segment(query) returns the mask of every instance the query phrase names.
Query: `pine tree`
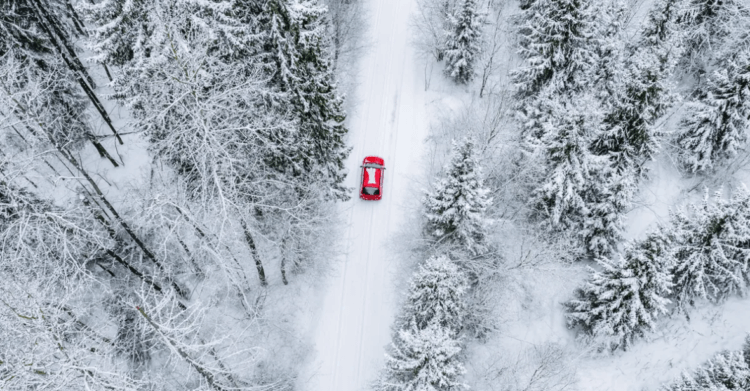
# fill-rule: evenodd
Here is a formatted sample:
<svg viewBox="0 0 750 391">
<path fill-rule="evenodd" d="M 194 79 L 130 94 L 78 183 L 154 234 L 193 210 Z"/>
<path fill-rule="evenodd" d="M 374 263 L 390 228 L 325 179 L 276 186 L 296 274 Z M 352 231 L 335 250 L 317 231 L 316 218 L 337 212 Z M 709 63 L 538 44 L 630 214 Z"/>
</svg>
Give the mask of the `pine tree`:
<svg viewBox="0 0 750 391">
<path fill-rule="evenodd" d="M 750 126 L 750 50 L 746 49 L 726 61 L 726 67 L 715 71 L 707 81 L 705 95 L 688 106 L 687 115 L 680 124 L 682 129 L 676 141 L 681 149 L 681 159 L 686 168 L 692 172 L 708 171 L 723 160 L 733 157 L 746 143 Z"/>
<path fill-rule="evenodd" d="M 480 167 L 475 156 L 474 143 L 469 138 L 454 144 L 450 163 L 445 167 L 446 173 L 445 178 L 438 181 L 433 191 L 427 194 L 424 200 L 426 221 L 425 230 L 427 237 L 437 241 L 449 241 L 457 244 L 474 254 L 479 254 L 486 250 L 486 227 L 488 223 L 485 213 L 486 209 L 491 203 L 491 199 L 487 197 L 488 191 L 484 186 Z"/>
<path fill-rule="evenodd" d="M 445 70 L 445 74 L 452 78 L 456 83 L 465 84 L 471 81 L 475 75 L 474 64 L 480 52 L 481 31 L 483 20 L 483 16 L 478 13 L 476 0 L 464 0 L 458 17 L 450 17 L 451 30 L 447 31 L 447 37 L 444 54 L 446 59 Z"/>
<path fill-rule="evenodd" d="M 468 283 L 466 277 L 456 264 L 445 256 L 433 256 L 420 266 L 418 270 L 411 279 L 407 301 L 404 311 L 419 329 L 424 329 L 430 324 L 439 324 L 442 328 L 452 331 L 450 335 L 455 336 L 461 331 L 466 309 L 464 301 L 464 297 L 468 288 Z"/>
<path fill-rule="evenodd" d="M 750 194 L 745 190 L 741 190 L 729 201 L 722 200 L 720 191 L 716 193 L 714 202 L 710 203 L 707 193 L 701 205 L 690 205 L 687 210 L 681 208 L 673 213 L 671 229 L 675 239 L 675 251 L 676 265 L 673 271 L 676 301 L 679 308 L 684 309 L 689 304 L 693 304 L 696 299 L 707 299 L 718 303 L 733 294 L 745 294 L 750 250 L 750 218 L 747 213 L 750 202 Z"/>
<path fill-rule="evenodd" d="M 410 322 L 408 326 L 398 331 L 392 346 L 392 353 L 386 356 L 386 368 L 380 379 L 376 383 L 374 388 L 379 391 L 450 391 L 467 389 L 467 387 L 456 379 L 466 371 L 459 360 L 461 349 L 460 341 L 451 335 L 451 331 L 436 324 L 431 324 L 423 329 L 418 328 L 415 322 Z"/>
<path fill-rule="evenodd" d="M 517 23 L 520 34 L 520 48 L 519 53 L 525 60 L 525 65 L 511 73 L 518 97 L 524 99 L 536 96 L 545 86 L 550 85 L 555 94 L 564 91 L 570 93 L 583 90 L 587 85 L 587 76 L 596 62 L 595 43 L 594 38 L 599 27 L 593 14 L 592 2 L 588 0 L 535 0 L 523 11 Z"/>
<path fill-rule="evenodd" d="M 661 231 L 655 231 L 642 241 L 628 244 L 620 260 L 614 261 L 604 258 L 596 260 L 603 270 L 592 270 L 588 281 L 584 287 L 576 292 L 576 298 L 565 304 L 568 312 L 567 319 L 569 327 L 581 327 L 588 336 L 612 349 L 627 349 L 637 337 L 643 336 L 646 331 L 652 330 L 658 317 L 666 313 L 672 286 L 670 270 L 673 265 L 671 254 L 671 239 Z"/>
</svg>

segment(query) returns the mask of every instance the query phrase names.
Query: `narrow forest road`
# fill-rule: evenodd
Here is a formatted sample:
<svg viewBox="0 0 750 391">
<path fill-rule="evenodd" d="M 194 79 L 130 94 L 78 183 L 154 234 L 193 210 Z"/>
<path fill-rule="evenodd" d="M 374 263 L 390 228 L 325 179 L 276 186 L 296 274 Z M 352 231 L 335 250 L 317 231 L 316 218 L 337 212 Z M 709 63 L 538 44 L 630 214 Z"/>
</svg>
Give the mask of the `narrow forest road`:
<svg viewBox="0 0 750 391">
<path fill-rule="evenodd" d="M 409 22 L 416 5 L 416 0 L 367 0 L 368 40 L 369 46 L 360 62 L 356 99 L 357 109 L 349 118 L 349 142 L 353 149 L 347 164 L 349 171 L 346 185 L 356 191 L 360 180 L 360 165 L 364 156 L 377 155 L 385 159 L 384 197 L 379 201 L 361 201 L 353 191 L 352 200 L 342 206 L 347 222 L 343 259 L 337 266 L 335 274 L 331 276 L 315 336 L 315 356 L 301 374 L 297 388 L 304 391 L 356 391 L 369 389 L 369 385 L 383 365 L 385 349 L 390 340 L 390 326 L 397 311 L 394 304 L 393 253 L 389 244 L 409 213 L 407 206 L 416 186 L 412 179 L 418 177 L 423 165 L 420 160 L 427 131 L 422 73 L 411 40 Z"/>
</svg>

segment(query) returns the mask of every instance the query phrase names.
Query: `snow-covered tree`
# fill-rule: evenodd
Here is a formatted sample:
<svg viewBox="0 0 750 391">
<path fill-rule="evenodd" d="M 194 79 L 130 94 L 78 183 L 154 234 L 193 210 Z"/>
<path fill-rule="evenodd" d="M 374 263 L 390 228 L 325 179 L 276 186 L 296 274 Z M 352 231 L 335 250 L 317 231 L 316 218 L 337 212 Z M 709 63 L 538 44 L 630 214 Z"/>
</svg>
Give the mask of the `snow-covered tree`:
<svg viewBox="0 0 750 391">
<path fill-rule="evenodd" d="M 750 254 L 750 218 L 748 212 L 750 205 L 750 194 L 742 188 L 729 201 L 722 199 L 721 193 L 717 192 L 712 203 L 706 193 L 703 203 L 699 205 L 690 205 L 686 208 L 677 209 L 672 215 L 671 233 L 675 238 L 674 292 L 678 306 L 683 309 L 697 299 L 707 299 L 718 303 L 733 294 L 744 294 L 747 286 L 748 261 Z"/>
<path fill-rule="evenodd" d="M 437 324 L 446 329 L 451 331 L 454 337 L 462 330 L 462 325 L 466 310 L 464 301 L 464 297 L 468 289 L 468 282 L 465 275 L 456 264 L 445 256 L 433 256 L 421 265 L 410 281 L 409 291 L 404 312 L 409 319 L 416 323 L 417 328 L 424 329 L 430 324 Z"/>
<path fill-rule="evenodd" d="M 619 173 L 613 169 L 605 166 L 600 170 L 600 182 L 590 184 L 590 189 L 586 197 L 586 202 L 588 206 L 588 212 L 584 219 L 580 235 L 588 253 L 594 257 L 609 256 L 616 252 L 617 246 L 622 239 L 622 234 L 624 227 L 624 216 L 637 189 L 635 181 L 635 175 L 630 171 Z"/>
<path fill-rule="evenodd" d="M 673 0 L 659 0 L 652 6 L 638 40 L 628 48 L 621 68 L 616 70 L 616 81 L 612 87 L 604 105 L 606 113 L 603 122 L 603 130 L 594 141 L 592 149 L 596 154 L 609 157 L 613 167 L 619 172 L 631 170 L 640 177 L 643 164 L 652 158 L 659 148 L 661 135 L 654 125 L 658 118 L 662 116 L 675 100 L 668 80 L 674 69 L 681 48 L 675 23 L 680 6 Z"/>
<path fill-rule="evenodd" d="M 523 10 L 517 22 L 518 30 L 520 34 L 520 48 L 519 53 L 526 63 L 511 73 L 518 97 L 524 99 L 536 96 L 544 87 L 551 85 L 552 90 L 557 93 L 564 91 L 570 93 L 583 90 L 588 84 L 587 76 L 596 62 L 595 40 L 599 27 L 594 13 L 595 8 L 590 0 L 536 0 Z"/>
<path fill-rule="evenodd" d="M 687 114 L 680 124 L 681 128 L 677 140 L 681 153 L 681 159 L 686 168 L 693 172 L 708 171 L 725 159 L 730 158 L 745 146 L 750 128 L 750 50 L 745 49 L 723 63 L 723 68 L 715 71 L 708 79 L 703 96 L 688 105 Z"/>
<path fill-rule="evenodd" d="M 683 65 L 697 75 L 710 71 L 712 63 L 728 51 L 731 52 L 748 43 L 748 37 L 744 33 L 750 26 L 750 9 L 746 2 L 734 0 L 684 0 L 680 2 L 681 8 L 678 20 L 683 31 L 685 46 Z"/>
<path fill-rule="evenodd" d="M 637 337 L 643 336 L 646 331 L 652 330 L 658 317 L 667 313 L 672 284 L 670 271 L 673 266 L 671 251 L 671 239 L 660 230 L 648 235 L 644 240 L 627 244 L 620 260 L 614 261 L 604 258 L 596 259 L 602 271 L 591 270 L 591 274 L 585 286 L 576 292 L 576 298 L 566 303 L 568 313 L 567 318 L 569 327 L 580 327 L 588 337 L 613 349 L 627 349 Z"/>
<path fill-rule="evenodd" d="M 492 201 L 487 195 L 489 190 L 484 187 L 481 169 L 477 159 L 473 141 L 468 138 L 460 142 L 454 142 L 450 163 L 445 168 L 445 177 L 437 181 L 434 190 L 428 193 L 424 200 L 426 222 L 425 231 L 427 236 L 436 241 L 449 241 L 457 244 L 474 254 L 480 254 L 486 250 L 486 228 L 488 223 L 485 211 Z"/>
<path fill-rule="evenodd" d="M 540 156 L 547 169 L 547 176 L 531 196 L 530 203 L 534 215 L 554 230 L 572 230 L 576 233 L 581 231 L 584 218 L 592 211 L 586 199 L 591 187 L 602 183 L 603 159 L 593 155 L 589 150 L 592 132 L 598 125 L 597 113 L 586 112 L 579 106 L 586 106 L 585 100 L 577 103 L 557 101 L 550 99 L 547 104 L 552 115 L 541 126 L 540 139 L 529 138 L 529 144 Z"/>
<path fill-rule="evenodd" d="M 8 100 L 1 115 L 13 115 L 16 119 L 30 125 L 24 129 L 34 129 L 39 135 L 27 135 L 52 144 L 78 149 L 86 141 L 92 143 L 101 157 L 106 157 L 115 166 L 119 165 L 98 140 L 89 122 L 87 101 L 91 101 L 98 110 L 102 107 L 91 89 L 93 82 L 78 58 L 70 39 L 74 31 L 73 23 L 64 17 L 68 14 L 64 1 L 51 1 L 43 7 L 39 1 L 18 1 L 0 3 L 0 66 L 4 69 L 0 91 Z M 40 95 L 28 97 L 36 92 Z M 100 110 L 107 119 L 106 112 Z"/>
<path fill-rule="evenodd" d="M 444 256 L 433 256 L 425 262 L 411 279 L 407 300 L 402 318 L 397 324 L 392 343 L 391 352 L 386 355 L 386 367 L 373 387 L 380 391 L 397 391 L 459 390 L 465 387 L 458 379 L 465 371 L 460 359 L 462 348 L 460 333 L 463 328 L 466 308 L 464 302 L 468 284 L 466 277 L 456 264 Z"/>
<path fill-rule="evenodd" d="M 284 173 L 288 173 L 303 181 L 315 180 L 325 189 L 327 199 L 348 200 L 348 195 L 342 184 L 344 177 L 343 162 L 349 152 L 343 138 L 347 131 L 344 125 L 343 99 L 337 90 L 331 64 L 329 40 L 326 31 L 325 7 L 318 4 L 317 0 L 272 0 L 267 2 L 258 18 L 259 28 L 262 35 L 262 50 L 260 56 L 271 72 L 271 85 L 283 93 L 277 97 L 276 107 L 289 111 L 295 123 L 293 131 L 294 139 L 285 159 L 274 160 L 274 168 Z"/>
<path fill-rule="evenodd" d="M 696 370 L 694 374 L 683 373 L 680 380 L 670 385 L 662 387 L 660 391 L 674 391 L 731 390 L 746 390 L 750 385 L 750 368 L 746 361 L 747 359 L 742 351 L 725 351 L 716 355 Z"/>
<path fill-rule="evenodd" d="M 446 61 L 445 66 L 445 74 L 452 78 L 456 83 L 467 83 L 473 79 L 476 73 L 474 67 L 481 48 L 480 44 L 483 20 L 483 16 L 478 11 L 478 5 L 475 0 L 464 0 L 459 13 L 456 17 L 451 16 L 450 24 L 453 28 L 446 32 L 447 36 L 444 53 Z"/>
<path fill-rule="evenodd" d="M 460 360 L 461 342 L 451 335 L 451 331 L 434 323 L 423 329 L 417 328 L 413 321 L 408 326 L 398 331 L 392 345 L 392 352 L 386 356 L 386 367 L 383 373 L 373 386 L 376 391 L 449 391 L 467 389 L 467 387 L 457 379 L 466 372 Z"/>
</svg>

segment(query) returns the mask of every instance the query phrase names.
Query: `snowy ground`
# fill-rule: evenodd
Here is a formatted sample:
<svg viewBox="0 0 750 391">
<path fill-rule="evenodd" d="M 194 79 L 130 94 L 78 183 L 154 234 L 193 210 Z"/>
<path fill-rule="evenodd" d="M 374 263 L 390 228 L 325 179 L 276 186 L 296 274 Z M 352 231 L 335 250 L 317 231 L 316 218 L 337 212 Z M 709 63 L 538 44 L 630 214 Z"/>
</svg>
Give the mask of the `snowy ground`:
<svg viewBox="0 0 750 391">
<path fill-rule="evenodd" d="M 416 179 L 420 179 L 422 146 L 427 133 L 425 122 L 423 86 L 413 48 L 409 43 L 409 19 L 414 7 L 414 0 L 369 0 L 366 6 L 370 23 L 367 34 L 370 44 L 360 62 L 359 83 L 355 97 L 357 108 L 349 117 L 349 145 L 354 147 L 347 164 L 349 171 L 346 185 L 355 190 L 360 180 L 360 164 L 365 156 L 376 155 L 385 159 L 384 197 L 378 202 L 365 202 L 355 197 L 341 207 L 346 219 L 344 252 L 330 280 L 315 332 L 315 352 L 298 379 L 298 388 L 305 391 L 346 391 L 365 390 L 383 364 L 385 348 L 390 339 L 390 325 L 395 315 L 396 253 L 389 243 L 410 213 L 410 200 L 419 190 Z"/>
</svg>

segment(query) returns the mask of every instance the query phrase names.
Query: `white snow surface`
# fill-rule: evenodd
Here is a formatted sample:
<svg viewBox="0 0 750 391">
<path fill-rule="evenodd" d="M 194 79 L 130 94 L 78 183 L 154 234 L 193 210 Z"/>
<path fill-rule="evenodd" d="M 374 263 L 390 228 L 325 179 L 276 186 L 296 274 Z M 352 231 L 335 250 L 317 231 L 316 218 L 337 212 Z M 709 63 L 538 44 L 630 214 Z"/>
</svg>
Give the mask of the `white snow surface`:
<svg viewBox="0 0 750 391">
<path fill-rule="evenodd" d="M 354 191 L 360 187 L 362 158 L 371 155 L 380 156 L 386 161 L 383 182 L 383 198 L 379 201 L 362 201 L 354 193 L 351 200 L 341 206 L 346 223 L 343 252 L 330 278 L 314 334 L 314 352 L 298 378 L 297 388 L 304 391 L 350 391 L 367 390 L 384 363 L 385 350 L 390 340 L 392 322 L 396 313 L 396 252 L 389 243 L 412 212 L 408 205 L 419 187 L 422 151 L 427 131 L 423 85 L 416 55 L 410 41 L 409 19 L 415 8 L 415 0 L 369 0 L 366 5 L 367 11 L 369 45 L 360 61 L 359 82 L 355 96 L 356 109 L 349 117 L 349 143 L 353 148 L 347 164 L 349 171 L 346 184 Z"/>
</svg>

